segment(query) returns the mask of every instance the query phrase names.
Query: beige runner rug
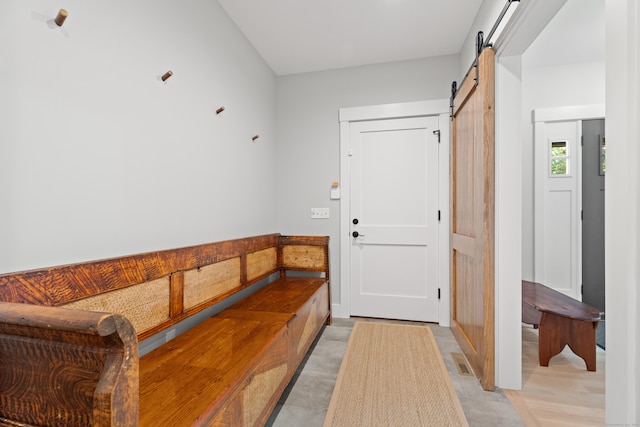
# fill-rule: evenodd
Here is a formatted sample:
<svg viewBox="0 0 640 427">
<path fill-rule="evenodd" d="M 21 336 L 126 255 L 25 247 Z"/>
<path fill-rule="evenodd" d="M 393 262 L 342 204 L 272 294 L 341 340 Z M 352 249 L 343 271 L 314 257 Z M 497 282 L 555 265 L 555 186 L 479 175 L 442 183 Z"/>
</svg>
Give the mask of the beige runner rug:
<svg viewBox="0 0 640 427">
<path fill-rule="evenodd" d="M 468 426 L 467 422 L 430 328 L 426 326 L 419 326 L 361 322 L 356 322 L 352 331 L 324 423 L 324 427 L 347 427 L 364 426 L 371 427 L 456 426 Z"/>
</svg>

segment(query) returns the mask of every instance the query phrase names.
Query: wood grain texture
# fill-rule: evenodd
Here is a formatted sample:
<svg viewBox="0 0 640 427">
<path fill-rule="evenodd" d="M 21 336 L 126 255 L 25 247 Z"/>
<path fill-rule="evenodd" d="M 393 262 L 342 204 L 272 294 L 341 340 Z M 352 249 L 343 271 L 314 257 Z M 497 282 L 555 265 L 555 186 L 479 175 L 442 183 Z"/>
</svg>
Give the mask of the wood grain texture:
<svg viewBox="0 0 640 427">
<path fill-rule="evenodd" d="M 495 370 L 494 305 L 495 301 L 494 278 L 495 264 L 494 255 L 495 179 L 494 103 L 495 99 L 494 50 L 486 47 L 478 58 L 478 81 L 474 81 L 475 69 L 466 77 L 453 101 L 452 143 L 450 147 L 450 171 L 451 229 L 450 240 L 452 307 L 452 331 L 461 348 L 478 376 L 484 389 L 492 391 L 495 387 Z"/>
<path fill-rule="evenodd" d="M 218 412 L 232 400 L 240 396 L 242 388 L 250 382 L 257 366 L 266 367 L 278 366 L 288 359 L 287 351 L 289 347 L 285 321 L 272 320 L 267 315 L 258 320 L 219 318 L 210 318 L 140 359 L 140 406 L 141 410 L 140 425 L 156 426 L 161 425 L 181 426 L 206 425 L 216 417 L 225 417 Z"/>
<path fill-rule="evenodd" d="M 328 282 L 322 278 L 309 278 L 285 277 L 277 280 L 268 286 L 245 298 L 222 312 L 217 316 L 231 316 L 240 318 L 263 312 L 296 314 L 294 318 L 289 322 L 289 328 L 292 339 L 292 351 L 296 364 L 301 362 L 312 343 L 315 337 L 329 317 L 329 297 Z"/>
<path fill-rule="evenodd" d="M 169 281 L 172 275 L 179 274 L 236 258 L 243 258 L 248 254 L 271 248 L 278 248 L 280 234 L 270 234 L 239 239 L 109 259 L 0 275 L 0 301 L 25 303 L 48 306 L 60 306 L 72 303 L 89 306 L 109 304 L 113 298 L 103 296 L 113 291 L 112 296 L 120 295 L 118 291 L 135 294 L 141 290 L 138 286 L 159 280 Z M 240 285 L 230 290 L 226 287 L 216 295 L 210 295 L 204 303 L 184 308 L 184 289 L 175 286 L 183 286 L 184 282 L 178 279 L 168 288 L 170 299 L 162 303 L 169 317 L 160 314 L 156 305 L 145 307 L 145 298 L 127 297 L 129 305 L 138 302 L 138 306 L 128 308 L 123 314 L 134 317 L 138 333 L 138 340 L 143 340 L 222 300 L 230 295 L 255 283 L 258 279 L 246 280 L 246 272 L 242 271 Z M 277 266 L 272 272 L 278 271 Z M 96 297 L 95 302 L 90 299 Z M 152 306 L 155 311 L 151 313 Z"/>
<path fill-rule="evenodd" d="M 7 303 L 0 303 L 0 411 L 0 418 L 29 425 L 84 426 L 128 426 L 137 424 L 138 414 L 138 351 L 135 331 L 131 323 L 122 316 L 59 308 Z"/>
<path fill-rule="evenodd" d="M 137 425 L 139 412 L 141 425 L 263 425 L 323 324 L 330 321 L 328 237 L 267 235 L 113 259 L 0 275 L 0 299 L 27 301 L 32 304 L 0 303 L 0 424 L 37 425 Z M 137 340 L 146 338 L 180 321 L 276 272 L 280 272 L 280 278 L 245 299 L 242 308 L 227 309 L 146 355 L 138 366 Z M 308 277 L 286 277 L 289 270 L 308 272 Z M 78 307 L 82 310 L 57 307 L 63 305 Z M 101 310 L 119 314 L 83 310 Z"/>
<path fill-rule="evenodd" d="M 522 294 L 523 322 L 539 327 L 539 362 L 541 366 L 549 366 L 550 359 L 561 352 L 567 344 L 574 353 L 585 361 L 587 370 L 596 371 L 596 331 L 600 318 L 599 310 L 565 295 L 541 284 L 526 281 L 522 281 Z"/>
<path fill-rule="evenodd" d="M 93 295 L 126 287 L 168 276 L 173 273 L 192 269 L 237 257 L 248 252 L 254 252 L 270 247 L 278 247 L 279 234 L 266 235 L 212 243 L 188 247 L 68 265 L 33 270 L 0 275 L 0 301 L 29 303 L 54 306 L 70 302 Z"/>
<path fill-rule="evenodd" d="M 170 319 L 170 277 L 169 276 L 136 285 L 99 294 L 63 305 L 62 307 L 80 310 L 112 313 L 122 315 L 131 321 L 138 334 L 145 332 Z"/>
<path fill-rule="evenodd" d="M 246 269 L 247 273 L 247 280 L 251 281 L 265 277 L 272 273 L 278 269 L 277 260 L 277 247 L 273 247 L 252 253 L 248 253 L 246 258 L 247 260 L 247 265 Z"/>
<path fill-rule="evenodd" d="M 325 273 L 325 278 L 329 279 L 329 259 L 328 246 L 329 238 L 326 236 L 281 236 L 280 241 L 280 246 L 278 263 L 281 269 L 282 274 L 286 274 L 286 270 L 312 271 Z"/>
<path fill-rule="evenodd" d="M 554 426 L 580 427 L 605 425 L 605 367 L 606 351 L 596 348 L 596 358 L 597 372 L 584 370 L 584 361 L 566 348 L 556 356 L 548 367 L 540 367 L 538 359 L 538 331 L 529 325 L 522 325 L 522 374 L 523 382 L 521 391 L 505 390 L 505 393 L 527 426 L 535 427 Z"/>
<path fill-rule="evenodd" d="M 170 278 L 170 318 L 174 318 L 180 315 L 184 310 L 184 272 L 177 272 L 172 274 Z"/>
<path fill-rule="evenodd" d="M 191 309 L 210 300 L 229 293 L 241 287 L 241 271 L 240 256 L 227 260 L 190 270 L 184 272 L 184 306 L 185 310 Z"/>
</svg>

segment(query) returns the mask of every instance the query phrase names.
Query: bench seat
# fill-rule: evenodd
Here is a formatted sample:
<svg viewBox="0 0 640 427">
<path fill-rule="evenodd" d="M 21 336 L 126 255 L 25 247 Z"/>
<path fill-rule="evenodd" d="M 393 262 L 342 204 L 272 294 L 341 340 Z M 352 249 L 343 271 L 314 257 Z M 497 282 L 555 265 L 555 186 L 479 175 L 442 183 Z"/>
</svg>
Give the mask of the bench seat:
<svg viewBox="0 0 640 427">
<path fill-rule="evenodd" d="M 328 287 L 326 279 L 282 277 L 245 298 L 148 354 L 140 358 L 140 426 L 168 425 L 175 426 L 208 425 L 251 426 L 264 424 L 328 316 Z"/>
<path fill-rule="evenodd" d="M 244 317 L 251 312 L 289 313 L 296 315 L 289 325 L 293 346 L 292 352 L 296 364 L 300 363 L 314 341 L 315 337 L 329 317 L 328 296 L 329 289 L 324 278 L 313 279 L 307 278 L 284 277 L 240 301 L 218 315 L 227 316 Z"/>
<path fill-rule="evenodd" d="M 254 425 L 258 418 L 266 419 L 272 410 L 264 411 L 267 402 L 252 402 L 258 395 L 246 389 L 260 377 L 261 387 L 271 388 L 270 392 L 261 394 L 268 397 L 283 391 L 289 379 L 289 352 L 290 344 L 286 323 L 295 316 L 279 314 L 252 319 L 210 318 L 146 355 L 140 359 L 140 426 L 243 425 Z M 238 415 L 242 416 L 242 422 L 234 422 Z"/>
<path fill-rule="evenodd" d="M 596 371 L 596 331 L 600 318 L 599 310 L 539 283 L 522 281 L 522 321 L 539 329 L 539 362 L 541 366 L 548 366 L 551 358 L 561 352 L 567 344 L 574 353 L 584 360 L 588 371 Z"/>
</svg>

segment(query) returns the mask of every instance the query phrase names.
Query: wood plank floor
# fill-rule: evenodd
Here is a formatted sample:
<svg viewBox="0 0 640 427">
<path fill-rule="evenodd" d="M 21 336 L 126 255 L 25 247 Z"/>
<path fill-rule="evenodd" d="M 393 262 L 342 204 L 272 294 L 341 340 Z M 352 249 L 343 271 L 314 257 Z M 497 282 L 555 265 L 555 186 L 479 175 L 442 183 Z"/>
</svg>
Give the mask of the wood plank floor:
<svg viewBox="0 0 640 427">
<path fill-rule="evenodd" d="M 538 365 L 538 332 L 529 325 L 523 325 L 523 387 L 521 391 L 505 390 L 505 393 L 527 426 L 536 427 L 559 426 L 603 426 L 605 418 L 605 350 L 597 349 L 597 365 L 596 372 L 588 372 L 583 360 L 577 356 L 567 347 L 558 355 L 552 358 L 547 368 Z"/>
</svg>

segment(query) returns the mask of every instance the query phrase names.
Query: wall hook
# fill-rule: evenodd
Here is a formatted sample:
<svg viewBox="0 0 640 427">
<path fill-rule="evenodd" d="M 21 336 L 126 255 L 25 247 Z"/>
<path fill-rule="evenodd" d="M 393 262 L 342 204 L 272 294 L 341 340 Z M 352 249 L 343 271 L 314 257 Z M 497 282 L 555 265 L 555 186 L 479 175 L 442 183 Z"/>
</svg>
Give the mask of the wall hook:
<svg viewBox="0 0 640 427">
<path fill-rule="evenodd" d="M 218 114 L 218 115 L 224 111 L 226 109 L 224 108 L 226 107 L 222 106 L 216 110 L 216 114 Z"/>
<path fill-rule="evenodd" d="M 56 25 L 60 26 L 58 27 L 62 26 L 66 19 L 68 15 L 68 12 L 64 9 L 60 9 L 54 21 Z"/>
<path fill-rule="evenodd" d="M 252 141 L 256 142 L 255 141 L 259 138 L 259 135 L 255 135 L 252 137 Z"/>
<path fill-rule="evenodd" d="M 167 71 L 161 78 L 163 82 L 165 81 L 173 75 L 173 72 L 171 71 Z"/>
</svg>

